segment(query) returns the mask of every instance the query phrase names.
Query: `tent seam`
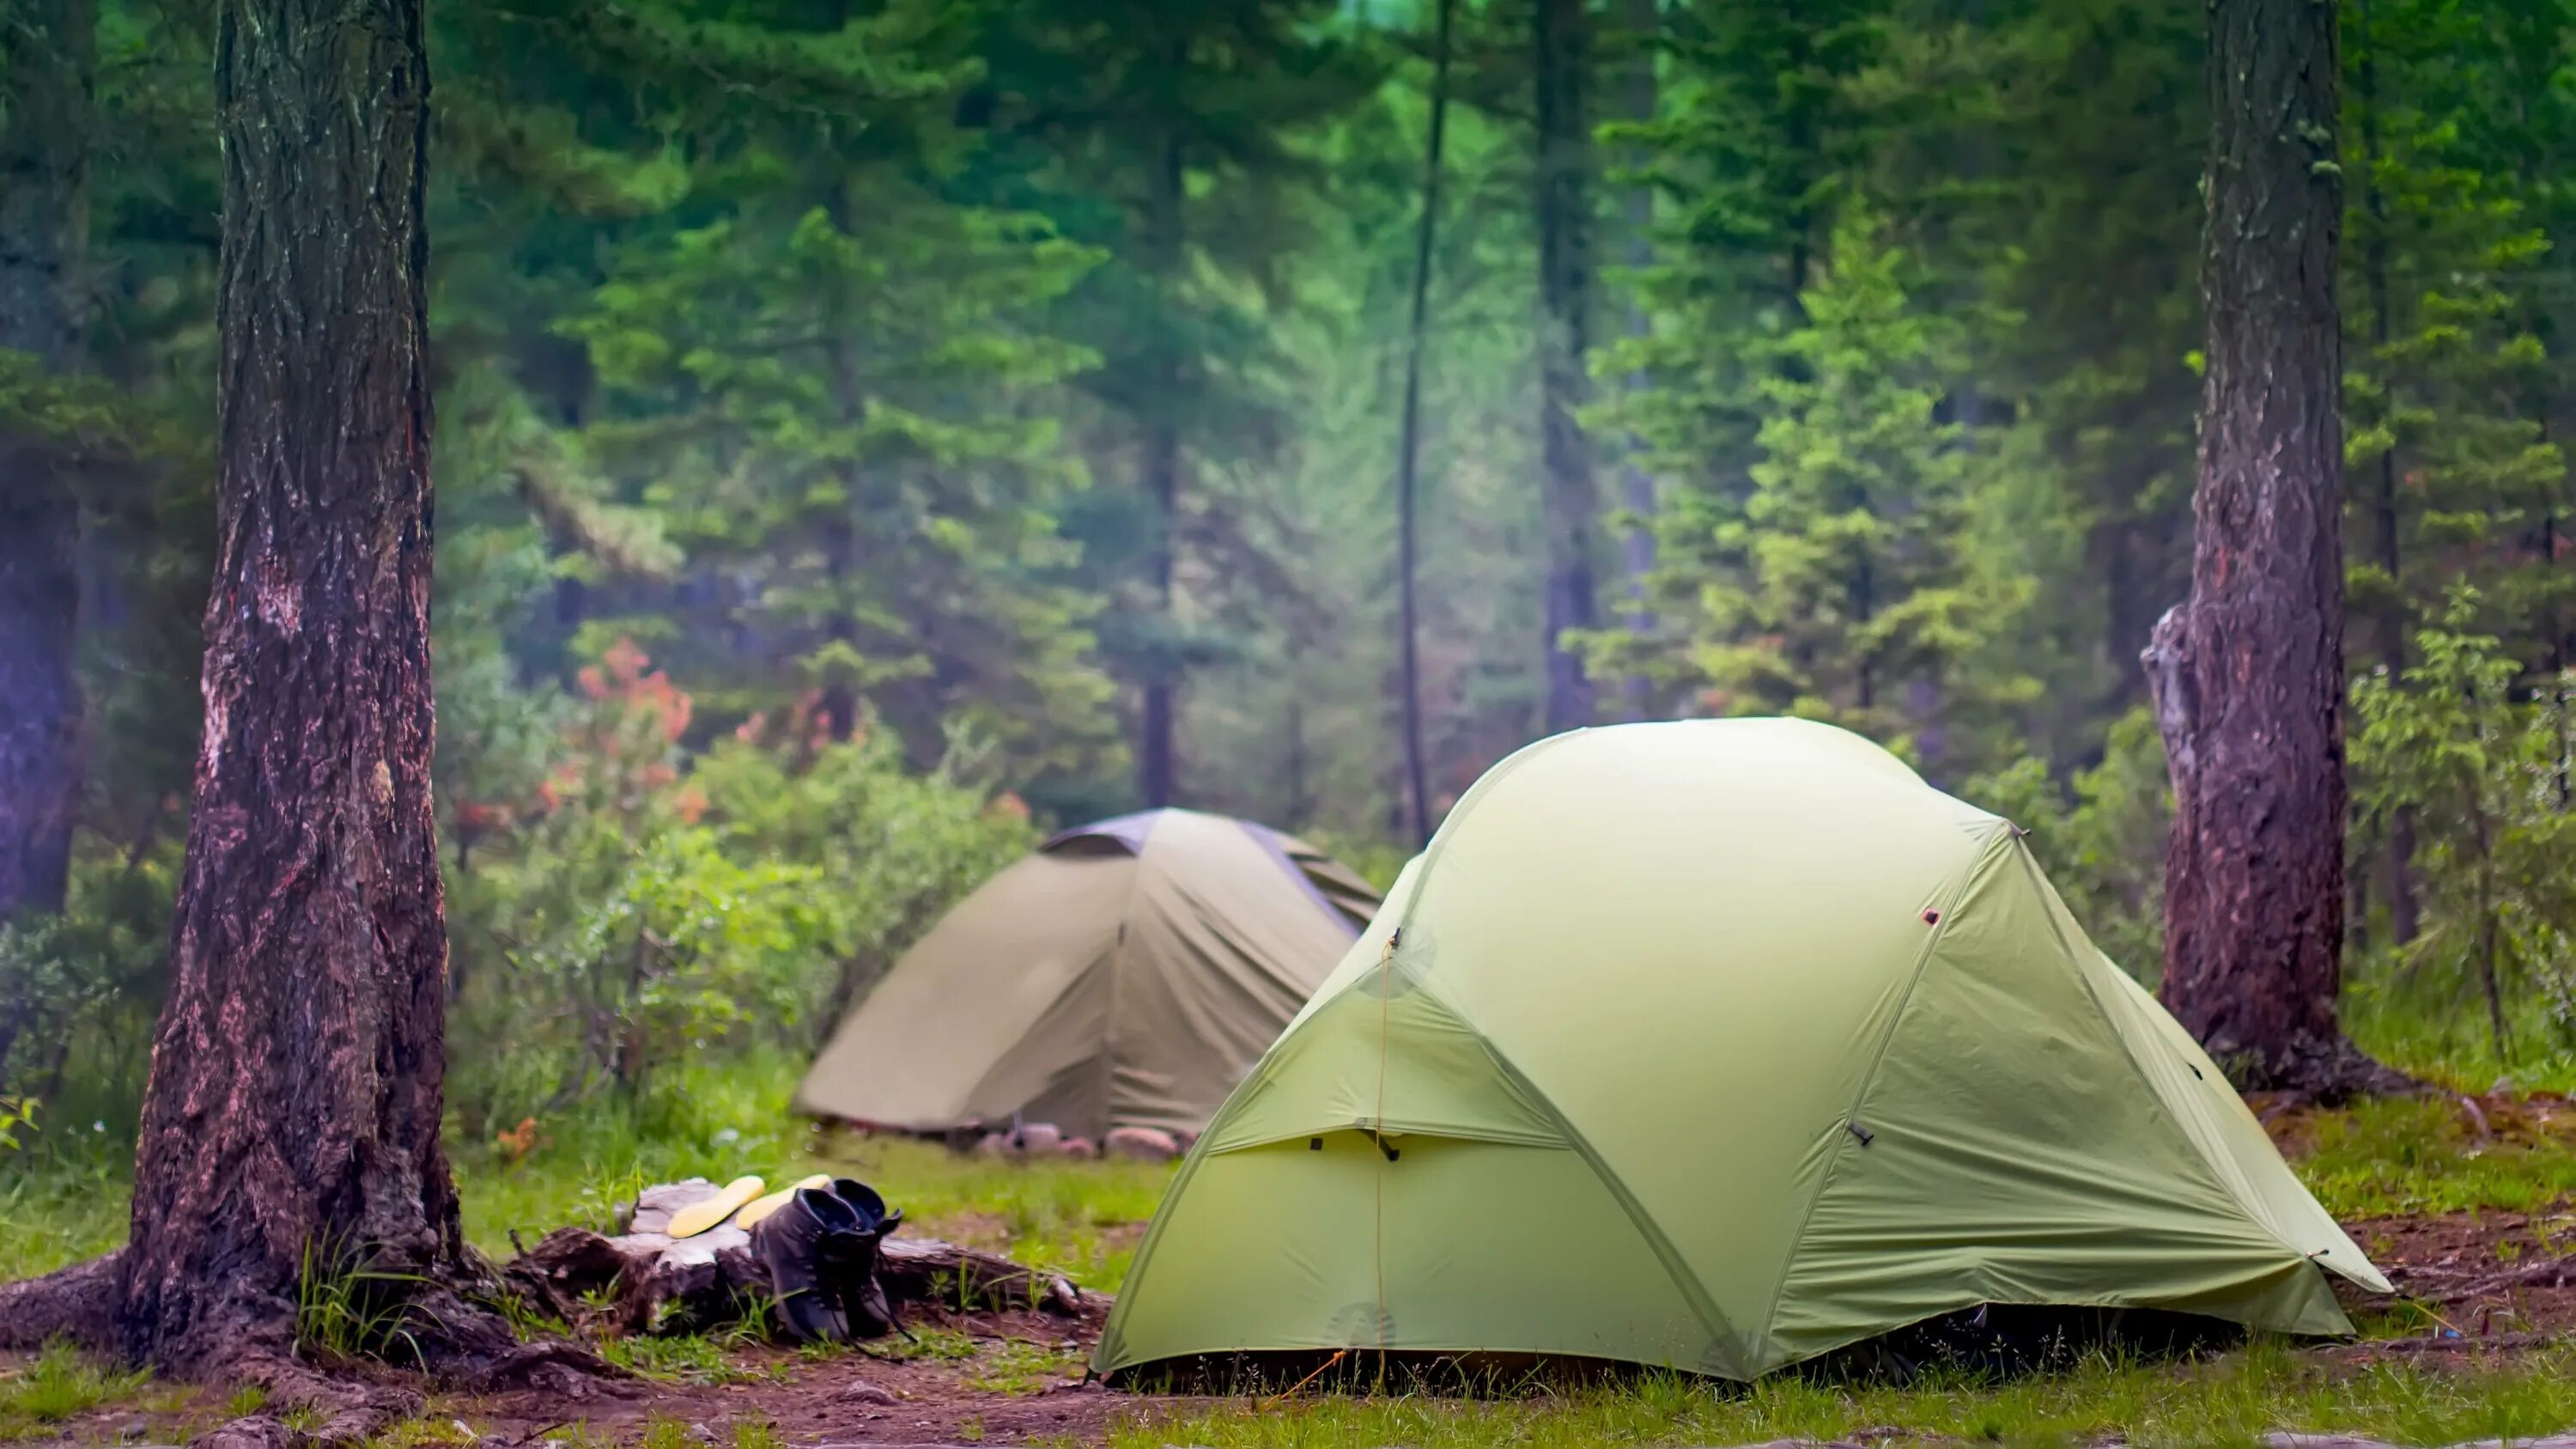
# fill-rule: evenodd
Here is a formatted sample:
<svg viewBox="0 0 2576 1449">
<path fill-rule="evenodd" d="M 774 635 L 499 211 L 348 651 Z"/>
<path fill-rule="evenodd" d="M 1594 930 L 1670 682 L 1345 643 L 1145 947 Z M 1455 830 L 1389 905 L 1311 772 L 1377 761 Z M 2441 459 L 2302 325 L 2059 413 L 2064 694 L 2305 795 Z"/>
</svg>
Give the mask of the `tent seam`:
<svg viewBox="0 0 2576 1449">
<path fill-rule="evenodd" d="M 1761 1340 L 1766 1347 L 1775 1337 L 1777 1314 L 1789 1278 L 1800 1256 L 1816 1210 L 1835 1177 L 1843 1152 L 1853 1135 L 1847 1130 L 1867 1100 L 1913 998 L 1957 915 L 1957 904 L 1970 887 L 2001 858 L 1998 843 L 2017 839 L 2012 824 L 2000 820 L 1973 861 L 1951 883 L 1942 896 L 1937 916 L 1911 967 L 1905 987 L 1856 1090 L 1840 1119 L 1845 1130 L 1836 1130 L 1823 1168 L 1800 1213 L 1798 1222 L 1762 1316 Z"/>
<path fill-rule="evenodd" d="M 1514 1087 L 1553 1122 L 1564 1139 L 1564 1147 L 1580 1157 L 1615 1200 L 1707 1332 L 1718 1342 L 1735 1344 L 1740 1367 L 1750 1371 L 1749 1347 L 1680 1253 L 1624 1181 L 1546 1093 L 1461 1012 L 1448 1008 L 1475 1033 L 1475 1039 Z"/>
<path fill-rule="evenodd" d="M 1109 953 L 1109 998 L 1107 1006 L 1108 1048 L 1100 1055 L 1105 1076 L 1102 1098 L 1104 1152 L 1107 1132 L 1115 1129 L 1118 1121 L 1118 1046 L 1119 1001 L 1129 946 L 1129 929 L 1142 888 L 1153 841 L 1170 810 L 1158 810 L 1135 851 L 1135 869 L 1128 896 L 1118 915 L 1118 928 Z"/>
<path fill-rule="evenodd" d="M 1342 929 L 1355 941 L 1366 927 L 1351 925 L 1348 916 L 1336 907 L 1285 846 L 1290 838 L 1250 821 L 1235 818 L 1234 822 L 1257 848 L 1280 869 L 1290 876 L 1316 906 L 1325 913 L 1335 926 Z"/>
<path fill-rule="evenodd" d="M 2078 985 L 2102 1025 L 2117 1044 L 2121 1056 L 2167 1125 L 2179 1134 L 2194 1163 L 2225 1200 L 2234 1205 L 2241 1217 L 2287 1254 L 2304 1262 L 2314 1262 L 2295 1245 L 2284 1240 L 2207 1159 L 2206 1153 L 2141 1064 L 2126 1035 L 2108 1011 L 2082 967 L 2082 957 L 2061 930 L 2055 912 L 2043 912 L 2048 917 L 2051 934 L 2066 955 Z M 2016 852 L 2026 875 L 2036 874 L 2038 865 L 2025 846 Z"/>
</svg>

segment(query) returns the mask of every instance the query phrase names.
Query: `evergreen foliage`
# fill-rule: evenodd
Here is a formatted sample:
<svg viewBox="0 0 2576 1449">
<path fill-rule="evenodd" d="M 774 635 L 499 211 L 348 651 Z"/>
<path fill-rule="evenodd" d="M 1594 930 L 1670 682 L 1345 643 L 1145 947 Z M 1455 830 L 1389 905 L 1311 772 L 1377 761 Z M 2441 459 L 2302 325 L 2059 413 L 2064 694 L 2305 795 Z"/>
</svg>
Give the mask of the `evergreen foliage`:
<svg viewBox="0 0 2576 1449">
<path fill-rule="evenodd" d="M 438 806 L 458 934 L 460 1056 L 510 1040 L 522 994 L 562 1001 L 512 1080 L 465 1078 L 474 1111 L 497 1120 L 771 1012 L 804 1032 L 922 918 L 1038 827 L 1171 799 L 1258 816 L 1372 854 L 1404 834 L 1393 567 L 1396 431 L 1431 70 L 1429 4 L 1262 0 L 434 0 L 430 215 L 437 511 Z M 2136 654 L 2189 573 L 2206 13 L 2194 0 L 1604 4 L 1580 63 L 1596 115 L 1591 451 L 1650 476 L 1651 517 L 1603 511 L 1592 573 L 1620 583 L 1623 535 L 1653 534 L 1642 598 L 1576 638 L 1593 679 L 1642 679 L 1648 715 L 1795 712 L 1842 722 L 1900 748 L 1932 780 L 2015 817 L 2105 949 L 2143 975 L 2156 959 L 2165 790 Z M 2567 815 L 2566 699 L 2576 654 L 2576 9 L 2566 0 L 2343 0 L 2346 388 L 2357 991 L 2528 1054 L 2562 1050 L 2562 956 L 2576 906 L 2547 876 Z M 70 914 L 0 929 L 0 1093 L 131 1108 L 197 746 L 197 669 L 210 554 L 217 194 L 209 14 L 190 0 L 102 0 L 88 157 L 87 373 L 0 353 L 0 431 L 80 458 L 84 776 Z M 1421 692 L 1434 819 L 1488 766 L 1542 732 L 1548 682 L 1532 0 L 1460 0 L 1421 397 Z M 691 704 L 632 799 L 546 801 L 572 762 L 613 757 L 583 677 L 625 639 Z M 641 993 L 618 977 L 643 939 L 672 954 Z M 1620 110 L 1638 64 L 1652 67 L 1652 113 Z M 734 907 L 727 932 L 693 934 L 705 899 Z"/>
</svg>

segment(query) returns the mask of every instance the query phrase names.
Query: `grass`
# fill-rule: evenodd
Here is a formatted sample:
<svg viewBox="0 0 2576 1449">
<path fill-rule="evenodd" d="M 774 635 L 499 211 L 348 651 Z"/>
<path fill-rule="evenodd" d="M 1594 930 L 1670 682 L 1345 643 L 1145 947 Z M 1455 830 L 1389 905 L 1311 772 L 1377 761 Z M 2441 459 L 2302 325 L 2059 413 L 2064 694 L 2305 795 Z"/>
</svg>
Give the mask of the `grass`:
<svg viewBox="0 0 2576 1449">
<path fill-rule="evenodd" d="M 47 1432 L 64 1421 L 95 1408 L 132 1399 L 142 1392 L 149 1378 L 144 1373 L 111 1371 L 65 1344 L 55 1344 L 14 1367 L 0 1366 L 0 1442 L 28 1438 Z"/>
<path fill-rule="evenodd" d="M 2184 1366 L 2096 1359 L 2070 1372 L 1997 1382 L 1960 1378 L 1898 1388 L 1834 1386 L 1783 1378 L 1744 1388 L 1653 1376 L 1620 1386 L 1472 1401 L 1421 1394 L 1318 1396 L 1145 1419 L 1112 1432 L 1119 1449 L 1178 1443 L 1221 1449 L 1361 1443 L 1444 1446 L 1731 1444 L 1882 1428 L 2008 1444 L 2236 1445 L 2272 1429 L 2360 1432 L 2419 1445 L 2554 1432 L 2576 1423 L 2576 1346 L 2505 1362 L 2402 1359 L 2376 1365 L 2260 1343 L 2242 1352 Z M 1140 1227 L 1170 1182 L 1167 1165 L 1111 1162 L 1020 1164 L 953 1155 L 926 1144 L 819 1137 L 783 1113 L 794 1064 L 773 1062 L 725 1072 L 695 1071 L 652 1103 L 598 1103 L 574 1119 L 542 1124 L 526 1151 L 469 1141 L 454 1144 L 469 1238 L 495 1254 L 569 1221 L 607 1228 L 613 1207 L 647 1181 L 758 1172 L 776 1181 L 827 1168 L 863 1176 L 908 1212 L 908 1231 L 1008 1252 L 1114 1292 L 1127 1272 Z M 2520 1109 L 2490 1110 L 2485 1128 L 2452 1098 L 2374 1102 L 2298 1123 L 2298 1170 L 2328 1209 L 2344 1219 L 2462 1211 L 2531 1211 L 2576 1200 L 2576 1119 L 2551 1123 Z M 79 1133 L 0 1160 L 0 1277 L 44 1270 L 113 1246 L 124 1228 L 123 1148 Z M 58 1349 L 0 1370 L 0 1440 L 38 1435 L 89 1409 L 144 1397 L 143 1383 Z M 887 1340 L 875 1352 L 949 1364 L 975 1390 L 1024 1395 L 1079 1371 L 1080 1359 L 1042 1344 L 981 1342 L 953 1330 L 922 1329 L 919 1343 Z M 728 1336 L 611 1341 L 603 1350 L 650 1379 L 671 1384 L 756 1383 L 795 1372 L 799 1357 L 747 1359 Z M 719 1446 L 776 1449 L 775 1430 L 756 1419 L 711 1426 Z M 645 1449 L 699 1449 L 691 1426 L 656 1418 L 640 1429 Z M 428 1449 L 449 1431 L 444 1421 L 427 1421 L 385 1449 Z M 553 1435 L 578 1449 L 604 1443 L 577 1426 Z M 2424 1325 L 2391 1317 L 2366 1332 L 2420 1332 Z M 364 1337 L 354 1305 L 341 1326 Z"/>
<path fill-rule="evenodd" d="M 124 1242 L 129 1218 L 131 1143 L 107 1145 L 75 1141 L 68 1150 L 56 1149 L 53 1139 L 37 1138 L 45 1149 L 0 1156 L 0 1281 L 33 1275 L 104 1253 Z"/>
<path fill-rule="evenodd" d="M 596 1343 L 602 1357 L 645 1378 L 673 1384 L 728 1384 L 757 1382 L 785 1377 L 787 1365 L 776 1364 L 763 1368 L 748 1367 L 729 1352 L 748 1340 L 738 1336 L 722 1334 L 608 1338 Z"/>
<path fill-rule="evenodd" d="M 2320 1114 L 2314 1119 L 2312 1140 L 2296 1162 L 2301 1177 L 2329 1212 L 2341 1219 L 2486 1210 L 2532 1212 L 2576 1196 L 2576 1116 L 2567 1116 L 2545 1126 L 2522 1115 L 2490 1114 L 2485 1134 L 2454 1098 L 2368 1100 L 2344 1112 Z"/>
<path fill-rule="evenodd" d="M 1747 1444 L 1792 1437 L 1830 1440 L 1870 1428 L 2013 1446 L 2127 1445 L 2230 1449 L 2271 1430 L 2362 1433 L 2404 1444 L 2448 1444 L 2470 1439 L 2537 1436 L 2576 1423 L 2576 1353 L 2562 1352 L 2506 1364 L 2338 1363 L 2260 1343 L 2244 1351 L 2181 1368 L 2097 1358 L 2067 1373 L 1999 1381 L 1968 1378 L 1903 1387 L 1842 1388 L 1787 1377 L 1739 1388 L 1674 1377 L 1651 1377 L 1618 1387 L 1475 1401 L 1419 1394 L 1303 1397 L 1144 1420 L 1112 1429 L 1112 1449 L 1154 1449 L 1176 1443 L 1223 1449 L 1291 1449 L 1352 1444 L 1400 1444 L 1415 1449 L 1575 1449 L 1601 1445 Z"/>
<path fill-rule="evenodd" d="M 980 1391 L 1017 1396 L 1031 1395 L 1068 1378 L 1080 1378 L 1085 1368 L 1084 1356 L 1078 1352 L 1024 1340 L 1007 1340 L 978 1355 L 967 1381 L 969 1386 Z"/>
<path fill-rule="evenodd" d="M 536 1147 L 515 1160 L 484 1144 L 459 1144 L 454 1154 L 468 1238 L 488 1253 L 507 1255 L 514 1231 L 525 1242 L 566 1223 L 608 1229 L 614 1208 L 647 1183 L 699 1175 L 722 1181 L 748 1171 L 781 1183 L 820 1170 L 863 1177 L 907 1213 L 906 1233 L 944 1237 L 1017 1257 L 1113 1293 L 1131 1261 L 1138 1225 L 1150 1216 L 1172 1174 L 1169 1165 L 1112 1161 L 1021 1164 L 959 1155 L 919 1141 L 857 1139 L 813 1132 L 784 1111 L 800 1065 L 773 1057 L 720 1072 L 697 1069 L 651 1104 L 597 1103 L 577 1120 L 539 1125 Z"/>
</svg>

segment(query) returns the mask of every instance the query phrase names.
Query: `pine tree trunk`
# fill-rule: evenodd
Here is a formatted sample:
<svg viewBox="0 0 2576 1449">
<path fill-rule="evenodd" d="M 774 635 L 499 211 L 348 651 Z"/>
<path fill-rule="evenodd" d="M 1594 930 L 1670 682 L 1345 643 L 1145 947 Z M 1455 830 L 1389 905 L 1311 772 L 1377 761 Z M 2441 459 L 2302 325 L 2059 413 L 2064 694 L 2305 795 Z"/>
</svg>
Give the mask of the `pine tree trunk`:
<svg viewBox="0 0 2576 1449">
<path fill-rule="evenodd" d="M 2165 999 L 2180 1020 L 2245 1084 L 2335 1095 L 2370 1085 L 2371 1071 L 2338 1031 L 2339 958 L 2343 940 L 2344 823 L 2341 351 L 2336 285 L 2341 198 L 2335 151 L 2337 42 L 2334 7 L 2311 0 L 2212 0 L 2211 113 L 2203 283 L 2208 321 L 2192 595 L 2157 625 L 2146 659 L 2177 798 L 2167 869 Z"/>
<path fill-rule="evenodd" d="M 1533 30 L 1537 157 L 1535 196 L 1541 317 L 1539 347 L 1547 570 L 1545 593 L 1546 725 L 1552 733 L 1593 723 L 1595 698 L 1580 655 L 1565 644 L 1566 631 L 1591 629 L 1595 620 L 1594 536 L 1596 507 L 1590 447 L 1576 415 L 1586 400 L 1592 258 L 1591 175 L 1594 161 L 1586 101 L 1589 17 L 1583 0 L 1537 0 Z"/>
<path fill-rule="evenodd" d="M 2381 38 L 2368 27 L 2366 6 L 2361 10 L 2364 47 L 2355 70 L 2357 110 L 2363 133 L 2364 209 L 2371 229 L 2363 250 L 2374 350 L 2385 356 L 2393 328 L 2389 221 L 2385 196 L 2374 168 L 2382 158 L 2376 50 Z M 2394 436 L 2377 459 L 2373 508 L 2376 561 L 2386 577 L 2389 594 L 2375 621 L 2378 649 L 2391 688 L 2402 684 L 2407 664 L 2407 615 L 2402 586 L 2402 552 L 2398 448 Z M 2419 909 L 2414 884 L 2415 822 L 2412 810 L 2400 808 L 2388 821 L 2386 873 L 2392 943 L 2402 947 L 2419 934 Z M 2383 378 L 2392 415 L 2397 408 L 2394 378 Z"/>
<path fill-rule="evenodd" d="M 864 478 L 857 460 L 844 457 L 833 468 L 842 495 L 822 521 L 819 531 L 828 596 L 824 626 L 825 641 L 845 651 L 857 651 L 858 628 L 855 598 L 859 564 L 858 521 Z M 845 277 L 834 277 L 827 303 L 826 370 L 838 424 L 856 434 L 866 420 L 867 405 L 862 393 L 853 300 Z M 836 658 L 826 666 L 816 711 L 830 740 L 847 742 L 857 734 L 860 710 L 858 683 L 845 661 Z M 845 238 L 853 236 L 852 178 L 845 173 L 832 175 L 826 184 L 825 213 L 837 234 Z M 848 6 L 831 7 L 834 26 L 848 23 Z"/>
<path fill-rule="evenodd" d="M 455 1192 L 440 1143 L 446 943 L 430 795 L 433 718 L 430 666 L 431 503 L 422 208 L 428 85 L 421 0 L 225 0 L 217 26 L 217 87 L 224 163 L 217 564 L 205 622 L 204 727 L 164 1005 L 144 1108 L 117 1333 L 129 1355 L 185 1374 L 284 1355 L 294 1334 L 299 1272 L 306 1260 L 377 1270 L 385 1293 L 433 1301 L 405 1325 L 427 1355 L 503 1353 L 508 1329 L 440 1288 L 468 1275 Z"/>
<path fill-rule="evenodd" d="M 1398 483 L 1398 545 L 1401 713 L 1406 777 L 1406 837 L 1417 846 L 1428 843 L 1431 830 L 1419 660 L 1419 617 L 1417 587 L 1418 527 L 1418 473 L 1422 368 L 1427 344 L 1428 302 L 1440 207 L 1455 0 L 1438 0 L 1435 19 L 1434 70 L 1421 202 L 1411 289 L 1407 356 L 1401 414 Z"/>
<path fill-rule="evenodd" d="M 22 910 L 59 911 L 64 904 L 73 817 L 79 783 L 79 699 L 75 674 L 78 512 L 69 456 L 58 440 L 0 432 L 0 921 Z M 85 315 L 80 275 L 86 247 L 91 104 L 96 52 L 95 0 L 24 0 L 13 8 L 5 41 L 7 118 L 0 132 L 0 349 L 25 352 L 58 377 L 79 368 Z"/>
<path fill-rule="evenodd" d="M 1657 506 L 1656 482 L 1644 465 L 1641 445 L 1632 438 L 1621 464 L 1622 502 L 1639 521 L 1626 532 L 1623 562 L 1628 576 L 1626 628 L 1641 640 L 1652 634 L 1656 623 L 1648 595 L 1648 580 L 1655 566 L 1656 542 L 1651 523 Z M 1641 125 L 1653 122 L 1659 106 L 1654 42 L 1660 30 L 1658 0 L 1626 0 L 1625 18 L 1634 50 L 1627 75 L 1628 120 Z M 1631 180 L 1624 208 L 1628 267 L 1641 272 L 1653 263 L 1654 190 L 1648 182 Z M 1630 721 L 1643 720 L 1653 711 L 1652 685 L 1643 673 L 1632 672 L 1624 682 L 1625 715 Z M 1644 297 L 1632 283 L 1626 325 L 1629 338 L 1642 341 L 1651 331 L 1651 316 Z M 1634 141 L 1627 162 L 1641 175 L 1653 154 L 1649 142 Z M 1622 387 L 1632 397 L 1646 393 L 1650 384 L 1643 372 L 1631 372 Z"/>
<path fill-rule="evenodd" d="M 1175 568 L 1180 529 L 1181 452 L 1178 421 L 1173 412 L 1181 383 L 1181 362 L 1176 352 L 1163 359 L 1165 394 L 1152 402 L 1142 447 L 1141 482 L 1153 505 L 1156 535 L 1149 559 L 1149 580 L 1159 631 L 1143 684 L 1139 784 L 1146 806 L 1155 809 L 1175 804 L 1178 791 L 1176 712 L 1180 667 L 1175 657 Z M 1179 139 L 1168 137 L 1152 162 L 1148 201 L 1147 239 L 1156 276 L 1167 285 L 1177 286 L 1184 250 L 1184 165 Z M 1171 349 L 1177 342 L 1164 338 L 1155 345 Z"/>
</svg>

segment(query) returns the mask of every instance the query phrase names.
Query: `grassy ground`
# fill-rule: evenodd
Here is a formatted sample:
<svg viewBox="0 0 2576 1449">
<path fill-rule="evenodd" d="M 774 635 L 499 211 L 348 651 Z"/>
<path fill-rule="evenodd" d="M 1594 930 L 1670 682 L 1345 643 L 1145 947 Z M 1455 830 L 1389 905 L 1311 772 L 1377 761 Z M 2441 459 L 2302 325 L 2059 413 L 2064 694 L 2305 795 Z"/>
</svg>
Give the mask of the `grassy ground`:
<svg viewBox="0 0 2576 1449">
<path fill-rule="evenodd" d="M 2474 1114 L 2456 1098 L 2369 1100 L 2347 1111 L 2312 1114 L 2286 1133 L 2294 1167 L 2325 1208 L 2340 1220 L 2457 1211 L 2536 1211 L 2576 1196 L 2576 1115 L 2560 1114 L 2547 1121 L 2514 1104 L 2486 1102 Z"/>
<path fill-rule="evenodd" d="M 1899 1388 L 1832 1386 L 1781 1378 L 1744 1390 L 1652 1377 L 1617 1387 L 1472 1401 L 1400 1392 L 1155 1411 L 1107 1432 L 1115 1445 L 1297 1446 L 1353 1443 L 1414 1445 L 1732 1444 L 1878 1428 L 2011 1444 L 2235 1444 L 2270 1429 L 2359 1431 L 2422 1445 L 2556 1431 L 2576 1423 L 2576 1347 L 2490 1360 L 2454 1355 L 2385 1360 L 2259 1344 L 2243 1352 L 2189 1365 L 2096 1360 L 2074 1371 L 1999 1382 L 1945 1381 Z M 857 1171 L 907 1210 L 918 1231 L 1010 1252 L 1115 1292 L 1170 1169 L 1129 1163 L 1013 1164 L 954 1156 L 924 1144 L 857 1141 L 813 1135 L 781 1111 L 792 1071 L 780 1064 L 697 1076 L 653 1104 L 598 1104 L 571 1121 L 537 1123 L 524 1146 L 455 1142 L 469 1236 L 495 1255 L 564 1222 L 605 1223 L 612 1206 L 647 1181 L 756 1172 L 777 1181 L 825 1167 Z M 2576 1202 L 2576 1124 L 2505 1102 L 2436 1097 L 2285 1117 L 2276 1126 L 2320 1200 L 2345 1221 L 2452 1212 L 2536 1212 Z M 124 1232 L 124 1153 L 101 1134 L 73 1131 L 0 1163 L 0 1278 L 45 1270 L 112 1246 Z M 106 1403 L 146 1412 L 169 1391 L 59 1352 L 0 1366 L 0 1441 L 53 1438 L 61 1424 Z M 801 1361 L 711 1338 L 617 1344 L 612 1352 L 676 1393 L 715 1390 L 757 1399 L 810 1371 Z M 1058 1346 L 986 1341 L 933 1329 L 903 1357 L 953 1367 L 960 1386 L 1021 1402 L 1076 1370 L 1079 1358 Z M 671 1426 L 655 1420 L 608 1437 L 661 1449 L 682 1449 Z M 751 1420 L 717 1427 L 717 1441 L 765 1449 L 764 1430 Z M 202 1418 L 226 1408 L 217 1395 L 185 1410 Z M 384 1449 L 422 1449 L 426 1429 Z"/>
<path fill-rule="evenodd" d="M 2104 1444 L 2224 1449 L 2273 1430 L 2364 1433 L 2400 1444 L 2441 1445 L 2479 1438 L 2532 1437 L 2576 1423 L 2576 1352 L 2531 1357 L 2510 1364 L 2338 1363 L 2268 1343 L 2205 1363 L 2181 1366 L 2094 1360 L 2070 1372 L 2002 1381 L 1968 1379 L 1879 1388 L 1836 1387 L 1780 1377 L 1740 1390 L 1676 1378 L 1652 1378 L 1615 1388 L 1487 1402 L 1399 1394 L 1293 1400 L 1276 1406 L 1238 1406 L 1185 1418 L 1156 1420 L 1112 1430 L 1114 1449 L 1186 1444 L 1219 1449 L 1352 1445 L 1550 1449 L 1605 1445 L 1736 1445 L 1790 1438 L 1832 1439 L 1865 1431 L 2021 1446 Z"/>
<path fill-rule="evenodd" d="M 1150 1216 L 1171 1174 L 1167 1165 L 1124 1162 L 1060 1163 L 1034 1167 L 956 1155 L 929 1144 L 813 1134 L 783 1110 L 795 1077 L 790 1064 L 772 1060 L 725 1072 L 695 1071 L 664 1097 L 648 1105 L 595 1104 L 573 1120 L 537 1124 L 525 1152 L 481 1142 L 451 1143 L 468 1238 L 497 1258 L 565 1223 L 607 1228 L 613 1208 L 647 1183 L 701 1174 L 719 1181 L 750 1172 L 780 1184 L 819 1170 L 853 1173 L 878 1186 L 920 1232 L 1009 1253 L 1112 1292 L 1123 1277 L 1141 1224 Z M 126 1234 L 130 1148 L 93 1133 L 53 1133 L 23 1157 L 0 1157 L 0 1280 L 43 1272 L 110 1249 Z"/>
</svg>

